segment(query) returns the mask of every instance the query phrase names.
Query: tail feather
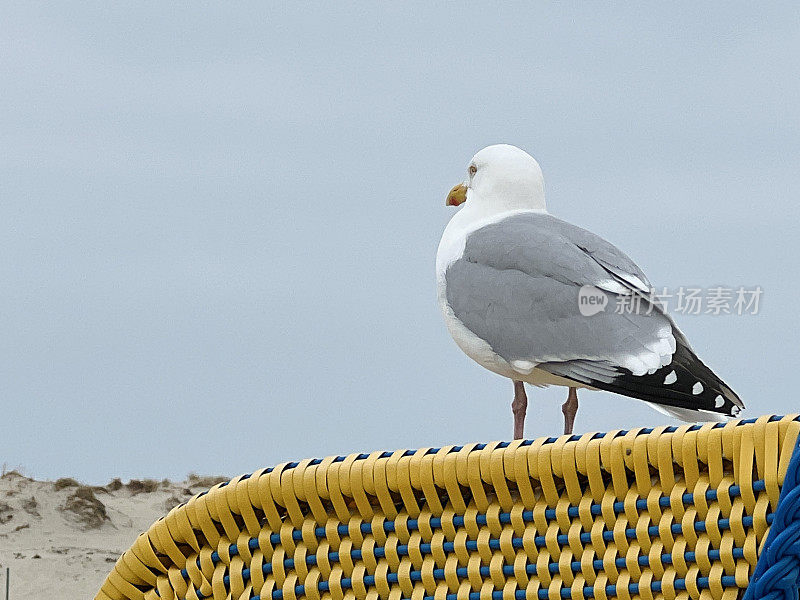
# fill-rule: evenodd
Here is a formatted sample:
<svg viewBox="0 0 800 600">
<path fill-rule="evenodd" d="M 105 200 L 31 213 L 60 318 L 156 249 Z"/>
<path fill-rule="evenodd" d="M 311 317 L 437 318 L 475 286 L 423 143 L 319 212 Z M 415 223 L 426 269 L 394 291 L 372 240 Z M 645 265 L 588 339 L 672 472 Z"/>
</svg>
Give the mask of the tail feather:
<svg viewBox="0 0 800 600">
<path fill-rule="evenodd" d="M 544 363 L 537 367 L 559 376 L 600 389 L 639 399 L 662 407 L 666 412 L 683 420 L 717 420 L 721 417 L 736 417 L 745 406 L 738 395 L 706 366 L 694 353 L 681 333 L 675 327 L 676 339 L 676 349 L 669 364 L 651 373 L 636 376 L 630 371 L 607 362 L 582 360 Z M 613 369 L 613 376 L 604 375 Z M 602 363 L 603 369 L 597 369 Z"/>
</svg>

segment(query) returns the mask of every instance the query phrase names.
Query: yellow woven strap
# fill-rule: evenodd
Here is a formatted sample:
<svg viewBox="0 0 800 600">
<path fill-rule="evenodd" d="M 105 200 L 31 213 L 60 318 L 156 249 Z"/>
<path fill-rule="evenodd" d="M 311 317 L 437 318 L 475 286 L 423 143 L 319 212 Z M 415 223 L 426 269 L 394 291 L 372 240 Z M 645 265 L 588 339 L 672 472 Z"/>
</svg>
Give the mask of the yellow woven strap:
<svg viewBox="0 0 800 600">
<path fill-rule="evenodd" d="M 206 599 L 337 599 L 504 600 L 574 598 L 675 599 L 692 598 L 733 600 L 749 579 L 770 526 L 800 425 L 795 416 L 713 424 L 522 441 L 338 457 L 284 464 L 224 483 L 176 508 L 152 526 L 119 560 L 96 597 L 103 600 Z"/>
</svg>

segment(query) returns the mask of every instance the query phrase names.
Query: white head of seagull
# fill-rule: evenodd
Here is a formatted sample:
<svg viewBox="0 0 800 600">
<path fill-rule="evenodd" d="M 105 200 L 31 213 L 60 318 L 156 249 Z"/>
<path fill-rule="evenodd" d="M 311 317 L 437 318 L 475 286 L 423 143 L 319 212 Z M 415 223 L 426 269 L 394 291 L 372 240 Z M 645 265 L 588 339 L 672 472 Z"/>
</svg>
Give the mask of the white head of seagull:
<svg viewBox="0 0 800 600">
<path fill-rule="evenodd" d="M 473 156 L 469 164 L 464 182 L 454 187 L 447 198 L 447 205 L 456 206 L 466 202 L 464 210 L 478 215 L 487 216 L 512 210 L 546 210 L 542 171 L 536 160 L 523 150 L 511 145 L 499 144 L 486 147 Z"/>
</svg>

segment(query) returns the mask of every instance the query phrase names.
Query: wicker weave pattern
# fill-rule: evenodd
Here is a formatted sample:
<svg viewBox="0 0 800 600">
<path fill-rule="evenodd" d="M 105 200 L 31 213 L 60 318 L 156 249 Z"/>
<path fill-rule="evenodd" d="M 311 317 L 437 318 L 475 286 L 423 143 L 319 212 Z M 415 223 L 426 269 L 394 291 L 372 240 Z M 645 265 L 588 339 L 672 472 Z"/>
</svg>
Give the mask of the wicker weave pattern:
<svg viewBox="0 0 800 600">
<path fill-rule="evenodd" d="M 296 598 L 449 600 L 594 598 L 735 599 L 747 584 L 770 526 L 800 426 L 795 415 L 716 425 L 690 426 L 501 443 L 357 455 L 281 465 L 236 478 L 194 498 L 154 524 L 118 561 L 96 598 L 100 600 L 145 599 L 227 599 L 292 600 Z"/>
</svg>

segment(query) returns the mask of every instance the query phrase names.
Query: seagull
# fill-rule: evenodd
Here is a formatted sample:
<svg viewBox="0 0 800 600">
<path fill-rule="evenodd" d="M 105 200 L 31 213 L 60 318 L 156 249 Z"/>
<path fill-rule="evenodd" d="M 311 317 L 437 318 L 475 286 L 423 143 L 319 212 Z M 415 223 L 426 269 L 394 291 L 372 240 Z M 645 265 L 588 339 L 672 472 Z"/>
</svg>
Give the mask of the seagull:
<svg viewBox="0 0 800 600">
<path fill-rule="evenodd" d="M 465 354 L 486 369 L 513 380 L 514 438 L 522 438 L 528 401 L 524 384 L 568 387 L 567 398 L 562 407 L 565 434 L 572 434 L 578 404 L 577 389 L 603 390 L 642 400 L 661 412 L 687 422 L 720 421 L 737 416 L 744 407 L 739 397 L 697 357 L 686 339 L 654 295 L 648 278 L 628 256 L 599 236 L 550 215 L 546 210 L 542 170 L 534 158 L 515 146 L 502 144 L 485 147 L 470 160 L 465 180 L 451 189 L 445 204 L 460 208 L 448 223 L 439 244 L 436 261 L 438 299 L 450 335 Z"/>
</svg>

